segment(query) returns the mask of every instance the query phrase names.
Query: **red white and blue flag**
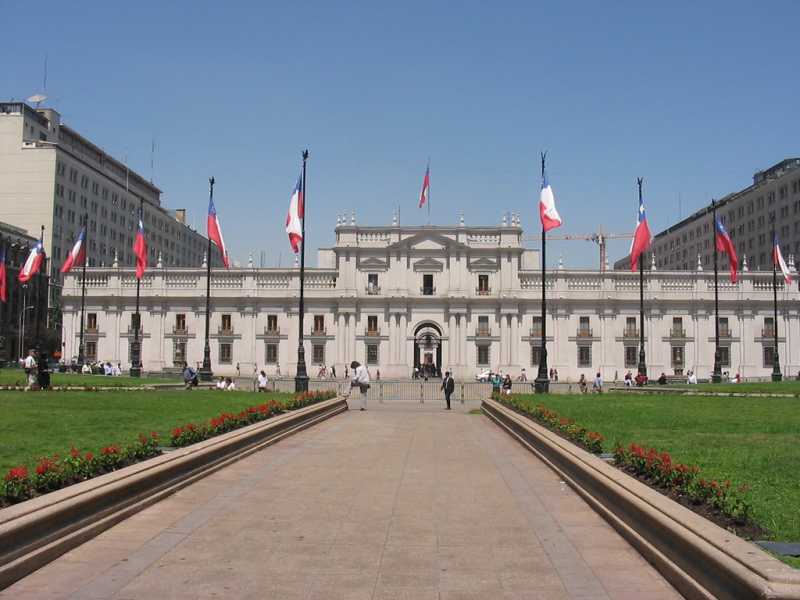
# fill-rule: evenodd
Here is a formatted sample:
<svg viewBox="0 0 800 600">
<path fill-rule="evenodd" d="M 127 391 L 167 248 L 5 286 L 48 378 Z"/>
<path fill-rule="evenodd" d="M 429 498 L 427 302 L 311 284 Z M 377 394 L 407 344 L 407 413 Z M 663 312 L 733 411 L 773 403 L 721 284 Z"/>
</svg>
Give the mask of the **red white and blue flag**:
<svg viewBox="0 0 800 600">
<path fill-rule="evenodd" d="M 791 284 L 792 280 L 790 272 L 786 262 L 782 254 L 779 244 L 777 234 L 774 234 L 773 248 L 774 262 L 780 269 L 787 284 Z"/>
<path fill-rule="evenodd" d="M 716 216 L 716 250 L 729 254 L 729 260 L 731 275 L 731 279 L 732 283 L 738 283 L 738 278 L 737 270 L 738 268 L 738 260 L 734 245 L 719 216 Z"/>
<path fill-rule="evenodd" d="M 136 274 L 137 278 L 141 279 L 147 266 L 147 256 L 146 240 L 142 218 L 142 213 L 140 210 L 138 221 L 137 234 L 133 246 L 133 251 L 137 258 L 136 261 Z"/>
<path fill-rule="evenodd" d="M 430 182 L 429 169 L 429 164 L 428 164 L 424 178 L 423 183 L 422 191 L 420 197 L 419 208 L 422 208 L 425 203 L 428 199 L 429 195 L 429 186 Z"/>
<path fill-rule="evenodd" d="M 556 227 L 562 225 L 562 221 L 555 207 L 554 195 L 546 174 L 546 170 L 542 169 L 542 185 L 540 197 L 540 215 L 544 232 Z"/>
<path fill-rule="evenodd" d="M 221 231 L 219 220 L 213 201 L 213 194 L 210 198 L 207 222 L 208 237 L 213 243 L 217 245 L 220 250 L 223 262 L 227 269 L 230 270 L 229 265 L 228 256 Z"/>
<path fill-rule="evenodd" d="M 6 302 L 6 289 L 7 285 L 6 276 L 6 250 L 4 246 L 2 253 L 2 257 L 0 260 L 0 301 Z"/>
<path fill-rule="evenodd" d="M 303 241 L 302 219 L 304 218 L 304 200 L 302 174 L 302 170 L 296 183 L 291 200 L 286 222 L 286 231 L 289 237 L 292 248 L 295 253 L 299 252 L 298 244 Z"/>
<path fill-rule="evenodd" d="M 18 277 L 19 281 L 26 282 L 39 270 L 44 257 L 43 240 L 40 238 L 31 250 L 27 259 L 20 272 Z"/>
<path fill-rule="evenodd" d="M 86 253 L 85 246 L 85 242 L 86 226 L 84 226 L 73 248 L 67 256 L 65 261 L 60 270 L 60 272 L 65 274 L 70 272 L 73 266 L 75 266 L 81 263 L 85 260 Z"/>
<path fill-rule="evenodd" d="M 636 227 L 630 250 L 631 268 L 632 272 L 636 272 L 639 257 L 651 243 L 652 236 L 647 223 L 643 201 L 640 196 L 639 201 L 639 207 Z"/>
</svg>

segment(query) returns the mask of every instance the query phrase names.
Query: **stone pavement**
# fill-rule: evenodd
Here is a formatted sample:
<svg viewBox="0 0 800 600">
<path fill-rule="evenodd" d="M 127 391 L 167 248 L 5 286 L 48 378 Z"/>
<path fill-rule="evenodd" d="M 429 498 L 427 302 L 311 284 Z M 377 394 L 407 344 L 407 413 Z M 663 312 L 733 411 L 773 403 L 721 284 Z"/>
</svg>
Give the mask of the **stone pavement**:
<svg viewBox="0 0 800 600">
<path fill-rule="evenodd" d="M 483 416 L 466 414 L 479 403 L 454 404 L 454 411 L 443 411 L 444 401 L 413 402 L 405 401 L 370 402 L 366 412 L 357 411 L 358 399 L 350 399 L 351 410 L 267 448 L 207 477 L 114 527 L 0 593 L 0 599 L 108 600 L 287 599 L 542 599 L 680 599 L 672 587 L 548 468 Z"/>
</svg>

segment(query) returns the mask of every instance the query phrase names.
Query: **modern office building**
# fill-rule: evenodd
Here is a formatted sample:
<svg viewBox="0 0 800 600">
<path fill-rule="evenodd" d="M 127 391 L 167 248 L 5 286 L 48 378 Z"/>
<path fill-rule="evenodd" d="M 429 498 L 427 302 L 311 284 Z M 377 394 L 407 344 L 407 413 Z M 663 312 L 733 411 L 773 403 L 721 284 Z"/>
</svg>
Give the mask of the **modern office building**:
<svg viewBox="0 0 800 600">
<path fill-rule="evenodd" d="M 334 247 L 318 251 L 318 266 L 306 269 L 303 335 L 309 374 L 314 378 L 320 365 L 336 365 L 341 377 L 343 366 L 356 359 L 386 379 L 409 377 L 414 366 L 433 365 L 438 371 L 453 370 L 457 379 L 472 380 L 480 370 L 491 369 L 518 375 L 525 369 L 530 380 L 536 375 L 542 346 L 543 316 L 541 310 L 542 275 L 538 250 L 522 247 L 522 228 L 516 215 L 497 226 L 460 226 L 364 227 L 338 219 Z M 557 369 L 562 381 L 601 372 L 607 380 L 637 367 L 639 340 L 639 276 L 619 271 L 551 271 L 546 274 L 548 365 Z M 213 372 L 228 375 L 258 366 L 273 376 L 279 364 L 284 377 L 295 374 L 299 335 L 299 269 L 247 268 L 212 272 L 211 356 Z M 720 277 L 720 327 L 723 370 L 749 377 L 771 375 L 777 338 L 782 372 L 795 375 L 800 367 L 800 312 L 795 293 L 779 280 L 777 321 L 773 308 L 772 274 L 749 271 L 735 284 Z M 714 360 L 714 273 L 687 271 L 647 271 L 645 279 L 645 344 L 650 375 L 681 375 L 692 369 L 702 378 L 710 375 Z M 141 283 L 142 361 L 146 372 L 178 366 L 183 360 L 202 362 L 205 335 L 206 275 L 203 269 L 149 269 Z M 119 362 L 129 368 L 135 306 L 136 279 L 132 268 L 90 268 L 86 280 L 86 356 L 93 360 Z M 64 316 L 68 356 L 77 356 L 80 309 L 81 279 L 78 273 L 65 281 Z"/>
<path fill-rule="evenodd" d="M 793 262 L 790 258 L 800 253 L 800 158 L 789 158 L 766 170 L 757 172 L 753 178 L 753 185 L 739 192 L 729 194 L 716 202 L 717 215 L 721 218 L 736 248 L 740 266 L 753 271 L 771 271 L 773 263 L 772 252 L 772 227 L 774 223 L 782 251 L 787 261 Z M 652 244 L 643 255 L 644 264 L 657 270 L 678 271 L 713 270 L 714 231 L 712 209 L 711 204 L 677 224 L 655 235 Z M 727 255 L 719 253 L 718 263 L 721 273 L 729 269 Z M 615 262 L 614 269 L 630 269 L 630 256 Z"/>
<path fill-rule="evenodd" d="M 208 245 L 206 238 L 186 225 L 184 210 L 169 211 L 161 205 L 161 189 L 61 122 L 59 113 L 49 108 L 34 108 L 23 102 L 0 103 L 0 220 L 26 230 L 32 236 L 39 238 L 44 225 L 44 247 L 50 260 L 51 300 L 60 296 L 62 280 L 60 269 L 82 228 L 84 218 L 88 218 L 87 253 L 89 266 L 134 266 L 136 261 L 131 247 L 136 235 L 138 211 L 142 203 L 148 246 L 148 264 L 160 263 L 166 268 L 185 268 L 200 267 Z M 217 249 L 212 252 L 212 264 L 222 266 Z"/>
</svg>

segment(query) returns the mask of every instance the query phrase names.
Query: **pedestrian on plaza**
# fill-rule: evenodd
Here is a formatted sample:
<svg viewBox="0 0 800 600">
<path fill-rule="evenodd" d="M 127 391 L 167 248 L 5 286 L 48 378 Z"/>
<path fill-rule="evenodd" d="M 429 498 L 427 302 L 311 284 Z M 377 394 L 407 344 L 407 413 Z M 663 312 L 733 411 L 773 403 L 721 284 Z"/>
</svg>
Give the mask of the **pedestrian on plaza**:
<svg viewBox="0 0 800 600">
<path fill-rule="evenodd" d="M 196 377 L 196 371 L 188 365 L 188 361 L 183 361 L 183 377 L 186 390 L 191 390 L 194 385 L 194 380 Z"/>
<path fill-rule="evenodd" d="M 505 378 L 503 381 L 502 385 L 503 393 L 506 395 L 510 395 L 512 386 L 512 382 L 510 374 L 506 374 Z"/>
<path fill-rule="evenodd" d="M 276 364 L 276 371 L 275 376 L 276 380 L 278 380 L 282 379 L 282 376 L 279 364 Z"/>
<path fill-rule="evenodd" d="M 30 348 L 28 357 L 24 358 L 23 364 L 24 370 L 27 376 L 28 385 L 29 387 L 35 385 L 37 381 L 37 370 L 36 351 Z"/>
<path fill-rule="evenodd" d="M 556 383 L 559 379 L 558 373 L 557 369 L 554 368 L 553 370 L 554 380 Z"/>
<path fill-rule="evenodd" d="M 602 393 L 603 391 L 603 382 L 601 374 L 598 371 L 596 378 L 594 382 L 594 389 L 596 393 Z"/>
<path fill-rule="evenodd" d="M 455 385 L 454 379 L 451 377 L 451 373 L 446 370 L 444 379 L 441 388 L 444 392 L 446 404 L 446 410 L 451 410 L 451 395 L 454 391 Z"/>
<path fill-rule="evenodd" d="M 268 377 L 263 369 L 259 375 L 257 384 L 259 392 L 267 392 Z"/>
<path fill-rule="evenodd" d="M 585 394 L 587 393 L 588 383 L 587 379 L 586 379 L 584 374 L 581 374 L 579 381 L 579 389 L 581 394 Z"/>
<path fill-rule="evenodd" d="M 492 389 L 492 393 L 499 393 L 501 389 L 501 380 L 499 374 L 493 373 L 491 376 Z"/>
<path fill-rule="evenodd" d="M 380 371 L 381 370 L 377 369 L 376 374 L 376 381 L 380 381 L 381 380 Z"/>
<path fill-rule="evenodd" d="M 618 382 L 618 372 L 619 371 L 615 370 L 613 383 L 614 383 L 615 387 L 616 386 Z"/>
<path fill-rule="evenodd" d="M 550 381 L 554 381 L 554 370 L 552 367 L 549 372 L 549 377 Z"/>
<path fill-rule="evenodd" d="M 332 365 L 330 371 L 331 369 L 331 374 L 333 379 L 336 379 L 336 372 L 335 365 Z"/>
<path fill-rule="evenodd" d="M 42 353 L 40 356 L 37 367 L 37 382 L 40 390 L 45 390 L 50 388 L 50 375 L 52 372 L 49 368 L 46 353 Z"/>
<path fill-rule="evenodd" d="M 238 377 L 240 374 L 240 365 L 241 364 L 237 363 L 236 368 L 236 373 Z"/>
<path fill-rule="evenodd" d="M 353 388 L 358 387 L 361 393 L 361 397 L 360 410 L 365 412 L 366 408 L 367 392 L 370 389 L 369 376 L 367 368 L 356 361 L 352 361 L 350 367 L 353 371 L 353 378 L 349 381 L 344 393 L 344 398 L 349 398 Z"/>
</svg>

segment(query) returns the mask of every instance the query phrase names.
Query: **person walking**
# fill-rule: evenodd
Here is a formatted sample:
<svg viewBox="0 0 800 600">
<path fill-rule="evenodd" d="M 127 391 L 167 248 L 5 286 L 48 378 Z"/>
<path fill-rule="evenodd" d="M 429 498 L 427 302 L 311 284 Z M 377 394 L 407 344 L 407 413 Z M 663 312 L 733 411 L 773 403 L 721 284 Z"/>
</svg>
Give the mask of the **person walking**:
<svg viewBox="0 0 800 600">
<path fill-rule="evenodd" d="M 353 388 L 357 387 L 360 389 L 361 395 L 360 410 L 365 412 L 366 408 L 367 392 L 370 389 L 369 376 L 367 368 L 356 361 L 352 361 L 350 367 L 353 371 L 353 378 L 349 381 L 344 393 L 345 398 L 349 398 Z"/>
<path fill-rule="evenodd" d="M 598 372 L 594 381 L 594 389 L 596 393 L 602 393 L 603 391 L 603 380 L 601 375 L 602 374 Z"/>
<path fill-rule="evenodd" d="M 511 394 L 512 382 L 510 374 L 506 374 L 505 378 L 503 381 L 502 386 L 503 392 L 506 396 Z"/>
<path fill-rule="evenodd" d="M 183 377 L 186 390 L 191 390 L 193 386 L 193 381 L 196 376 L 196 371 L 189 366 L 187 361 L 183 361 Z"/>
<path fill-rule="evenodd" d="M 42 353 L 40 356 L 37 367 L 37 382 L 40 390 L 46 390 L 50 388 L 50 375 L 52 372 L 49 367 L 46 353 Z"/>
<path fill-rule="evenodd" d="M 258 376 L 257 388 L 258 386 L 258 392 L 267 392 L 268 377 L 263 369 Z"/>
<path fill-rule="evenodd" d="M 454 379 L 451 377 L 451 373 L 446 370 L 444 379 L 441 388 L 444 392 L 446 404 L 446 410 L 451 410 L 451 395 L 454 391 L 455 385 Z"/>
<path fill-rule="evenodd" d="M 36 351 L 33 349 L 29 349 L 29 355 L 24 359 L 23 364 L 24 370 L 27 376 L 28 387 L 36 385 L 37 379 L 37 370 Z"/>
</svg>

